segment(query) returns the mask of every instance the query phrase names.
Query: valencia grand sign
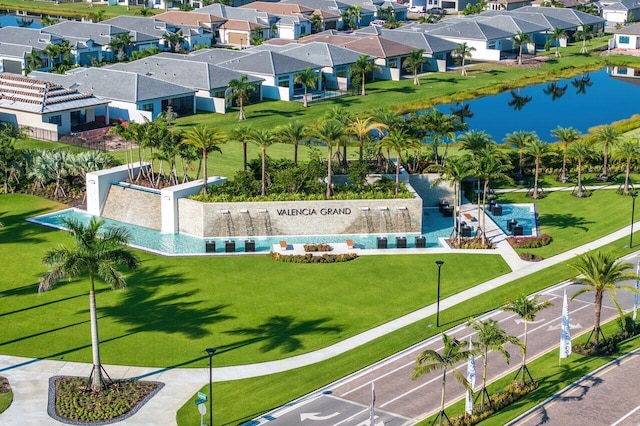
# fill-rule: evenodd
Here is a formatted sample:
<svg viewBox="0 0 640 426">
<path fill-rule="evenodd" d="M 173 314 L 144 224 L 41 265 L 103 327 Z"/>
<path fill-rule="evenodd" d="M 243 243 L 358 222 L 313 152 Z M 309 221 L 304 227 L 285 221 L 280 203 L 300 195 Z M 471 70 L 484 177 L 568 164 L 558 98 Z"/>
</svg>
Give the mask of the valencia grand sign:
<svg viewBox="0 0 640 426">
<path fill-rule="evenodd" d="M 351 208 L 331 208 L 326 207 L 318 209 L 312 208 L 300 208 L 280 209 L 276 209 L 277 216 L 315 216 L 319 215 L 323 216 L 340 215 L 349 215 L 352 213 Z"/>
</svg>

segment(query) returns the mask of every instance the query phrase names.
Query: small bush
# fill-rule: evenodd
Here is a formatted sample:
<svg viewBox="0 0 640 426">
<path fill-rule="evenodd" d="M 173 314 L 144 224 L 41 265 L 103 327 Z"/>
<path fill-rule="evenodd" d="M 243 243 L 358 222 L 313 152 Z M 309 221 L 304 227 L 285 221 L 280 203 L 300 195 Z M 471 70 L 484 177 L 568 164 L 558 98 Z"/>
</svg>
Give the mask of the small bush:
<svg viewBox="0 0 640 426">
<path fill-rule="evenodd" d="M 509 237 L 508 241 L 513 248 L 517 249 L 526 248 L 526 249 L 539 248 L 548 245 L 553 239 L 547 234 L 543 234 L 536 237 Z"/>
<path fill-rule="evenodd" d="M 543 260 L 544 258 L 542 257 L 529 252 L 523 252 L 519 254 L 519 257 L 523 260 L 533 262 L 537 262 Z"/>
<path fill-rule="evenodd" d="M 462 238 L 459 244 L 457 238 L 451 238 L 447 240 L 450 246 L 457 249 L 494 249 L 496 245 L 487 239 L 484 245 L 482 242 L 482 240 L 479 236 L 475 238 Z"/>
<path fill-rule="evenodd" d="M 270 255 L 273 260 L 289 263 L 299 263 L 303 264 L 314 263 L 337 263 L 350 261 L 355 259 L 359 256 L 355 253 L 333 254 L 326 253 L 320 256 L 314 256 L 313 254 L 309 253 L 302 255 L 286 255 L 276 252 L 271 252 Z"/>
<path fill-rule="evenodd" d="M 320 244 L 306 244 L 303 246 L 305 252 L 328 252 L 332 250 L 332 249 L 331 245 L 323 243 L 318 243 Z"/>
</svg>

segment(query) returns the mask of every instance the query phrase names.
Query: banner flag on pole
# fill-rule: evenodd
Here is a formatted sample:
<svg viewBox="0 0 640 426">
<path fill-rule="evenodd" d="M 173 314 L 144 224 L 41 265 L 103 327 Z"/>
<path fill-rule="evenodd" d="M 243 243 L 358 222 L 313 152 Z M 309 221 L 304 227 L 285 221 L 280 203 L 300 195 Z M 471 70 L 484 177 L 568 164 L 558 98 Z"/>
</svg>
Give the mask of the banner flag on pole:
<svg viewBox="0 0 640 426">
<path fill-rule="evenodd" d="M 470 390 L 467 390 L 465 405 L 466 413 L 472 416 L 474 402 L 473 391 L 475 387 L 476 374 L 475 357 L 473 354 L 470 354 L 468 359 L 467 372 L 467 380 L 470 386 Z M 473 348 L 473 343 L 470 341 L 469 349 L 472 350 Z"/>
<path fill-rule="evenodd" d="M 375 426 L 375 399 L 376 401 L 375 394 L 375 386 L 373 382 L 372 381 L 371 396 L 370 417 L 370 426 Z"/>
<path fill-rule="evenodd" d="M 567 293 L 566 295 L 566 288 L 564 292 L 561 326 L 560 347 L 560 358 L 568 358 L 572 351 L 571 339 L 570 330 L 570 323 L 568 306 Z"/>
<path fill-rule="evenodd" d="M 634 293 L 633 317 L 633 319 L 634 324 L 637 324 L 637 319 L 638 303 L 639 297 L 638 293 Z M 635 290 L 640 290 L 640 280 L 636 279 L 635 286 Z M 640 276 L 640 259 L 637 263 L 636 274 Z"/>
</svg>

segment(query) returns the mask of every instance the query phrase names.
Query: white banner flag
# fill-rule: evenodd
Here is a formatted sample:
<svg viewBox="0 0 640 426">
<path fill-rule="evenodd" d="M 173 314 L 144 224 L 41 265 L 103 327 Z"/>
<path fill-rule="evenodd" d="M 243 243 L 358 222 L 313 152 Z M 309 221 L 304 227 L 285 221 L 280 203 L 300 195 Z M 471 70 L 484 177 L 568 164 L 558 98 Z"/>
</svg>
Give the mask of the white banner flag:
<svg viewBox="0 0 640 426">
<path fill-rule="evenodd" d="M 564 295 L 562 313 L 561 325 L 560 348 L 560 358 L 568 358 L 572 351 L 571 339 L 570 330 L 570 323 L 568 305 L 567 295 L 565 288 Z"/>
<path fill-rule="evenodd" d="M 473 412 L 474 398 L 473 391 L 475 387 L 476 373 L 475 358 L 473 354 L 470 354 L 468 359 L 467 372 L 467 380 L 470 386 L 470 390 L 467 390 L 465 405 L 466 413 L 472 416 Z M 473 350 L 473 345 L 470 340 L 469 350 Z"/>
<path fill-rule="evenodd" d="M 637 324 L 637 319 L 638 301 L 639 297 L 638 293 L 634 293 L 633 317 L 633 320 L 634 324 Z M 640 259 L 637 263 L 636 274 L 640 276 Z M 640 290 L 640 282 L 637 278 L 636 280 L 635 287 L 636 290 Z"/>
<path fill-rule="evenodd" d="M 370 426 L 374 426 L 375 424 L 375 386 L 373 382 L 372 381 L 371 396 L 370 417 Z"/>
</svg>

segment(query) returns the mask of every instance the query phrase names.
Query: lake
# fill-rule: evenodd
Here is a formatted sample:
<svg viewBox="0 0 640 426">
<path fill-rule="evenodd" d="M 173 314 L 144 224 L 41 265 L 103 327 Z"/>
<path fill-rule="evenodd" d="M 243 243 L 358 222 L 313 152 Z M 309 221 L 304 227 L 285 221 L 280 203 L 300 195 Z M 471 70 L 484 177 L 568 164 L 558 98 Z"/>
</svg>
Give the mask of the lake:
<svg viewBox="0 0 640 426">
<path fill-rule="evenodd" d="M 451 113 L 456 110 L 472 111 L 473 116 L 464 119 L 471 129 L 484 131 L 492 136 L 496 142 L 501 143 L 506 134 L 517 130 L 535 131 L 542 140 L 552 142 L 556 141 L 551 135 L 551 130 L 557 127 L 573 127 L 583 133 L 594 126 L 629 118 L 640 111 L 637 100 L 640 95 L 640 79 L 635 77 L 612 77 L 613 69 L 606 68 L 601 70 L 569 79 L 560 80 L 554 83 L 546 83 L 513 90 L 492 96 L 488 96 L 465 102 L 437 106 L 443 113 Z"/>
<path fill-rule="evenodd" d="M 0 26 L 3 27 L 20 26 L 22 22 L 27 22 L 34 21 L 27 27 L 32 28 L 42 28 L 41 22 L 39 16 L 17 16 L 14 14 L 6 14 L 4 15 L 0 15 Z"/>
</svg>

